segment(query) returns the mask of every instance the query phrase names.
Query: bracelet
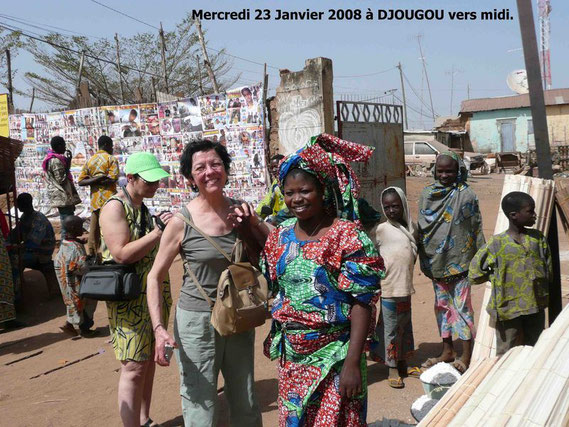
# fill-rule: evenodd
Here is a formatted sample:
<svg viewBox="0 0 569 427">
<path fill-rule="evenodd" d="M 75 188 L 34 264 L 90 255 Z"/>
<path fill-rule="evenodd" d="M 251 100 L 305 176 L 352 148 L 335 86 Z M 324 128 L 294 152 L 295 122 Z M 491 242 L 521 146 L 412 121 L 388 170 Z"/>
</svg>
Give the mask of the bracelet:
<svg viewBox="0 0 569 427">
<path fill-rule="evenodd" d="M 153 332 L 155 333 L 157 331 L 155 330 L 159 328 L 157 327 L 163 327 L 164 329 L 164 326 L 160 323 L 158 324 L 153 328 Z"/>
</svg>

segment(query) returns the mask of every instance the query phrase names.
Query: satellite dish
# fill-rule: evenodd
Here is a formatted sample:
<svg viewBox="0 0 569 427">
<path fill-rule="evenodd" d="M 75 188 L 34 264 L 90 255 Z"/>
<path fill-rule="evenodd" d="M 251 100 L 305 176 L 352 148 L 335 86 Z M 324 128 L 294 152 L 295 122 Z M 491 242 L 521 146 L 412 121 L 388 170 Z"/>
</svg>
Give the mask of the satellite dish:
<svg viewBox="0 0 569 427">
<path fill-rule="evenodd" d="M 506 81 L 509 88 L 513 91 L 519 94 L 525 94 L 529 92 L 528 86 L 527 75 L 526 70 L 515 70 L 509 73 Z"/>
</svg>

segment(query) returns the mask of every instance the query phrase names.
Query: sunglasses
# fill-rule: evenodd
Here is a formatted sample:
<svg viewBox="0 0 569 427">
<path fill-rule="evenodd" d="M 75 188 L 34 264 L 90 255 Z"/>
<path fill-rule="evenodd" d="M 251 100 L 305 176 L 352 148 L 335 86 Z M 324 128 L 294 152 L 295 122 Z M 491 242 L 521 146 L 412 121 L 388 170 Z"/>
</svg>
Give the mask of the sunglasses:
<svg viewBox="0 0 569 427">
<path fill-rule="evenodd" d="M 144 182 L 145 184 L 150 185 L 154 185 L 158 183 L 159 183 L 159 179 L 158 181 L 148 181 L 143 178 L 139 175 L 138 174 L 138 178 Z"/>
</svg>

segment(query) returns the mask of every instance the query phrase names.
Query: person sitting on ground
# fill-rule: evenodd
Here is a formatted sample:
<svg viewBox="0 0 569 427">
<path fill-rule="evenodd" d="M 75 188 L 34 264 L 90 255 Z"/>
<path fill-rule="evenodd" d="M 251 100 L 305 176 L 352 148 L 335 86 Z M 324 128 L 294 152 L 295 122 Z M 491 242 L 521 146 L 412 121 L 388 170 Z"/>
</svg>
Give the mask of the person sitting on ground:
<svg viewBox="0 0 569 427">
<path fill-rule="evenodd" d="M 60 295 L 58 284 L 54 269 L 52 258 L 55 247 L 55 234 L 51 224 L 45 215 L 33 209 L 33 197 L 28 193 L 22 193 L 17 197 L 16 204 L 19 211 L 22 212 L 18 227 L 13 229 L 10 233 L 10 240 L 12 244 L 23 244 L 22 260 L 24 268 L 38 270 L 44 275 L 46 282 L 50 298 L 56 297 Z"/>
<path fill-rule="evenodd" d="M 490 238 L 487 244 L 478 251 L 470 264 L 469 277 L 473 283 L 482 283 L 490 280 L 492 288 L 491 298 L 486 308 L 487 312 L 496 323 L 497 355 L 502 355 L 517 344 L 534 346 L 544 328 L 545 320 L 545 310 L 548 306 L 548 291 L 553 279 L 552 258 L 546 237 L 538 230 L 526 228 L 532 226 L 536 223 L 535 200 L 524 192 L 511 192 L 502 199 L 502 209 L 509 221 L 509 229 Z"/>
<path fill-rule="evenodd" d="M 56 207 L 59 211 L 61 223 L 63 223 L 64 218 L 74 214 L 75 210 L 75 205 L 80 204 L 81 200 L 74 185 L 72 176 L 70 172 L 72 153 L 66 149 L 66 143 L 62 136 L 54 136 L 50 142 L 51 148 L 48 152 L 42 163 L 42 168 L 46 175 L 48 196 L 52 207 Z M 61 240 L 65 236 L 61 234 Z"/>
<path fill-rule="evenodd" d="M 435 296 L 435 312 L 440 335 L 443 341 L 443 350 L 439 357 L 428 359 L 421 367 L 428 368 L 439 362 L 452 362 L 454 367 L 462 374 L 469 366 L 475 332 L 470 283 L 468 279 L 468 269 L 471 261 L 478 249 L 484 245 L 485 241 L 482 229 L 482 221 L 477 196 L 467 183 L 467 171 L 460 157 L 454 151 L 438 155 L 435 166 L 435 183 L 424 188 L 419 199 L 419 215 L 418 219 L 420 264 L 422 272 L 433 281 Z M 452 339 L 461 339 L 463 351 L 460 359 L 456 359 Z"/>
<path fill-rule="evenodd" d="M 413 272 L 417 254 L 417 247 L 416 240 L 417 236 L 416 225 L 412 221 L 406 197 L 402 189 L 395 187 L 388 187 L 381 194 L 382 209 L 387 221 L 378 225 L 370 231 L 370 236 L 384 260 L 386 267 L 386 276 L 381 283 L 382 292 L 381 299 L 381 313 L 376 327 L 377 341 L 372 341 L 370 355 L 373 360 L 383 363 L 389 367 L 389 373 L 388 384 L 394 388 L 404 388 L 403 378 L 408 375 L 407 359 L 411 356 L 414 350 L 411 304 L 411 295 L 416 292 L 413 287 Z M 410 373 L 418 373 L 418 368 L 411 368 Z"/>
<path fill-rule="evenodd" d="M 90 186 L 91 192 L 91 208 L 92 212 L 89 229 L 88 248 L 88 255 L 91 257 L 98 257 L 100 246 L 100 233 L 99 220 L 101 209 L 108 199 L 116 193 L 117 182 L 119 177 L 119 168 L 117 159 L 112 155 L 113 151 L 113 141 L 109 136 L 103 135 L 98 139 L 98 144 L 99 150 L 84 165 L 78 178 L 78 184 L 81 186 Z"/>
<path fill-rule="evenodd" d="M 274 225 L 276 225 L 286 219 L 292 217 L 288 210 L 284 201 L 284 198 L 280 189 L 278 179 L 278 170 L 280 161 L 285 157 L 279 153 L 271 157 L 269 167 L 269 172 L 272 179 L 273 179 L 270 190 L 256 208 L 255 211 L 262 219 L 266 220 Z M 277 215 L 282 209 L 287 211 L 280 216 L 280 220 L 277 223 Z"/>
<path fill-rule="evenodd" d="M 62 225 L 65 232 L 65 238 L 61 243 L 59 250 L 55 257 L 54 264 L 60 288 L 67 313 L 66 318 L 66 323 L 60 327 L 61 331 L 74 336 L 78 334 L 75 327 L 79 328 L 82 337 L 91 337 L 96 335 L 96 331 L 90 329 L 93 325 L 93 315 L 98 301 L 87 299 L 83 300 L 79 298 L 79 288 L 82 275 L 86 273 L 88 268 L 85 249 L 83 244 L 78 238 L 83 235 L 83 220 L 77 216 L 67 216 Z"/>
</svg>

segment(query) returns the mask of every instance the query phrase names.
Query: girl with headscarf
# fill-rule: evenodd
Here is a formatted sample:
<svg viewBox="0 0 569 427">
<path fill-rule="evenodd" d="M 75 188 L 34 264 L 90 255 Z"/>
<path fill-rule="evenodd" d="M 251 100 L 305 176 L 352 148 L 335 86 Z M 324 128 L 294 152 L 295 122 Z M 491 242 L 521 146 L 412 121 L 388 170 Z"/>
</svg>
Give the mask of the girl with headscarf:
<svg viewBox="0 0 569 427">
<path fill-rule="evenodd" d="M 426 276 L 433 280 L 435 295 L 435 312 L 440 334 L 443 341 L 443 351 L 439 357 L 428 359 L 422 366 L 427 368 L 439 362 L 453 362 L 453 366 L 463 373 L 469 366 L 475 332 L 468 270 L 470 262 L 476 253 L 485 243 L 482 227 L 482 221 L 477 197 L 466 181 L 468 172 L 461 158 L 454 151 L 438 155 L 435 167 L 435 183 L 424 188 L 419 200 L 419 252 L 421 269 Z M 453 339 L 461 339 L 463 343 L 463 353 L 460 359 L 454 360 L 456 356 L 453 347 Z"/>
<path fill-rule="evenodd" d="M 360 217 L 357 200 L 359 185 L 357 178 L 350 166 L 350 161 L 367 161 L 373 152 L 372 148 L 341 140 L 332 136 L 324 134 L 314 138 L 304 147 L 282 160 L 279 170 L 279 181 L 287 207 L 294 217 L 285 221 L 269 235 L 263 252 L 262 267 L 276 296 L 272 310 L 273 321 L 270 334 L 265 343 L 265 354 L 272 359 L 279 359 L 279 388 L 278 401 L 280 426 L 365 426 L 367 402 L 365 343 L 375 323 L 373 310 L 379 294 L 379 281 L 384 275 L 383 261 L 371 241 L 359 225 Z"/>
<path fill-rule="evenodd" d="M 378 341 L 372 341 L 370 355 L 373 360 L 383 363 L 389 367 L 389 373 L 388 384 L 394 388 L 404 388 L 403 377 L 407 376 L 407 358 L 413 353 L 414 345 L 411 310 L 411 296 L 415 291 L 413 287 L 413 273 L 417 252 L 416 238 L 417 238 L 416 226 L 411 219 L 407 199 L 402 189 L 395 187 L 387 187 L 381 194 L 382 209 L 387 221 L 378 225 L 371 230 L 370 235 L 386 264 L 386 276 L 382 282 L 381 311 L 376 330 Z"/>
</svg>

